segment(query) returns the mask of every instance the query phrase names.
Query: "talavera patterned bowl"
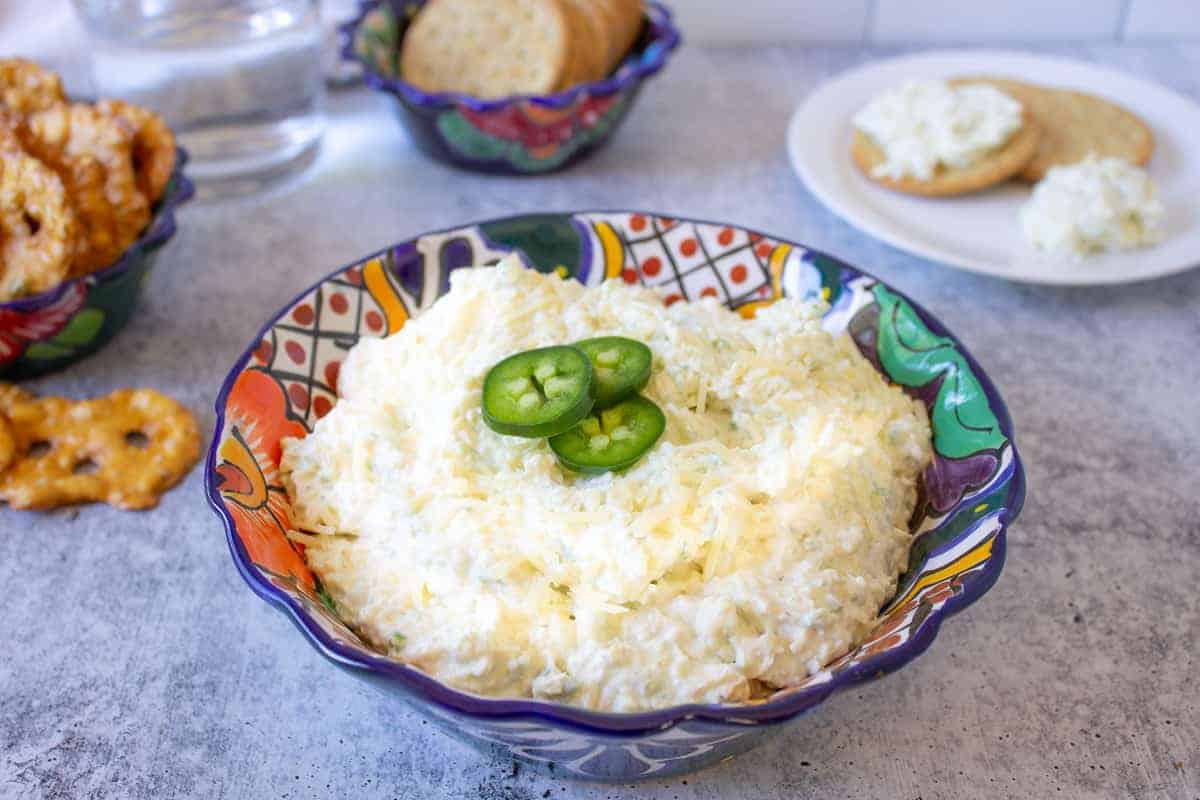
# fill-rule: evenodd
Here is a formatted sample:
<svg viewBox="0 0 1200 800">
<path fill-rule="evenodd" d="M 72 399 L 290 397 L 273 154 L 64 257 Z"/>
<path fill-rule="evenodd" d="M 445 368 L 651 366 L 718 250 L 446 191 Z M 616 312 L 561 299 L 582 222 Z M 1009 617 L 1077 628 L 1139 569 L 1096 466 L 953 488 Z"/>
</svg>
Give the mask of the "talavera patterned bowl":
<svg viewBox="0 0 1200 800">
<path fill-rule="evenodd" d="M 930 646 L 943 620 L 978 599 L 997 579 L 1005 557 L 1005 532 L 1022 507 L 1025 481 L 1005 406 L 987 376 L 954 336 L 914 302 L 873 277 L 817 251 L 730 225 L 620 211 L 513 216 L 412 238 L 327 275 L 272 316 L 232 369 L 218 395 L 216 432 L 206 462 L 206 492 L 224 526 L 234 562 L 252 590 L 288 614 L 308 641 L 333 663 L 414 705 L 451 733 L 510 757 L 556 767 L 556 774 L 620 781 L 681 774 L 745 750 L 838 691 L 898 669 Z M 818 673 L 759 702 L 734 705 L 685 705 L 642 713 L 604 713 L 536 700 L 487 698 L 456 690 L 376 651 L 345 625 L 300 552 L 285 536 L 290 507 L 278 474 L 281 436 L 303 436 L 336 402 L 339 364 L 359 338 L 390 335 L 447 291 L 449 271 L 493 263 L 516 250 L 530 268 L 572 277 L 588 286 L 612 279 L 652 286 L 669 303 L 713 295 L 747 317 L 780 296 L 824 297 L 830 305 L 823 324 L 832 332 L 846 331 L 880 372 L 926 404 L 932 421 L 936 458 L 923 477 L 921 496 L 911 526 L 916 537 L 907 571 L 866 642 Z"/>
<path fill-rule="evenodd" d="M 0 303 L 0 379 L 13 380 L 32 377 L 62 368 L 96 351 L 110 340 L 128 321 L 132 315 L 159 251 L 176 232 L 175 210 L 194 195 L 194 186 L 181 172 L 188 156 L 179 148 L 174 172 L 145 230 L 114 264 L 92 274 L 66 281 L 43 293 Z"/>
<path fill-rule="evenodd" d="M 397 63 L 398 48 L 411 18 L 426 0 L 362 0 L 357 18 L 343 26 L 343 57 L 362 66 L 365 84 L 390 96 L 398 117 L 419 149 L 439 160 L 472 170 L 502 174 L 538 174 L 560 169 L 586 156 L 606 142 L 630 109 L 644 81 L 661 69 L 681 39 L 668 10 L 658 2 L 645 2 L 646 19 L 640 37 L 623 63 L 605 80 L 576 85 L 553 95 L 483 99 L 458 93 L 427 93 L 399 78 Z"/>
</svg>

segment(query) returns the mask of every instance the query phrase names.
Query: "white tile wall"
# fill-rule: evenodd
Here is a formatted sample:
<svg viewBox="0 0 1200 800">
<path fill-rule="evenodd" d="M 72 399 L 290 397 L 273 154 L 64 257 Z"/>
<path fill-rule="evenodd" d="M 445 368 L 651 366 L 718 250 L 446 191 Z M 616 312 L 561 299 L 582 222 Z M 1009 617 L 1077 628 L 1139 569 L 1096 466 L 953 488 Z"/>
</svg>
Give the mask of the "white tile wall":
<svg viewBox="0 0 1200 800">
<path fill-rule="evenodd" d="M 911 42 L 1004 42 L 1104 40 L 1171 37 L 1200 39 L 1200 0 L 663 0 L 673 9 L 686 36 L 693 42 L 852 41 Z"/>
<path fill-rule="evenodd" d="M 1019 43 L 1040 40 L 1090 40 L 1182 38 L 1200 40 L 1200 0 L 660 0 L 672 8 L 687 38 L 693 42 L 840 42 L 879 41 Z M 70 61 L 77 62 L 80 33 L 68 0 L 0 0 L 0 55 L 28 55 L 50 59 L 54 66 L 70 72 Z M 320 0 L 327 9 L 356 4 L 356 0 Z"/>
<path fill-rule="evenodd" d="M 1119 31 L 1123 0 L 998 0 L 991 2 L 976 0 L 879 0 L 869 35 L 877 41 L 931 41 L 964 40 L 989 41 L 1048 39 L 1113 39 Z"/>
<path fill-rule="evenodd" d="M 859 41 L 863 38 L 868 17 L 869 0 L 663 0 L 673 11 L 685 37 L 698 42 L 797 41 Z"/>
<path fill-rule="evenodd" d="M 1151 37 L 1200 37 L 1200 0 L 1131 0 L 1125 30 L 1126 38 Z"/>
</svg>

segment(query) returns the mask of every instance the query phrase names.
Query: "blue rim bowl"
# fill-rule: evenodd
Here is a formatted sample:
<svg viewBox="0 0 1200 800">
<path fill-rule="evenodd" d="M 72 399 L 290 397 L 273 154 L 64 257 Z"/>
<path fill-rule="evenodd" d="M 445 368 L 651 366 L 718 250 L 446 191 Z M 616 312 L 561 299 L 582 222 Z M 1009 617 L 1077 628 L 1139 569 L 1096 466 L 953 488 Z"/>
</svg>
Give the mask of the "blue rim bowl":
<svg viewBox="0 0 1200 800">
<path fill-rule="evenodd" d="M 551 95 L 516 95 L 495 99 L 484 99 L 454 92 L 428 93 L 399 78 L 396 64 L 399 46 L 412 15 L 426 0 L 362 0 L 356 17 L 342 26 L 342 58 L 361 66 L 366 85 L 389 96 L 399 120 L 417 147 L 437 160 L 474 171 L 516 175 L 540 174 L 561 169 L 587 156 L 606 143 L 627 114 L 646 79 L 660 71 L 682 39 L 669 10 L 658 2 L 645 2 L 645 22 L 634 47 L 612 75 L 600 81 L 582 83 Z"/>
<path fill-rule="evenodd" d="M 205 491 L 223 526 L 234 563 L 251 590 L 287 614 L 317 651 L 347 672 L 407 701 L 456 737 L 576 778 L 623 781 L 680 774 L 739 753 L 835 693 L 901 668 L 931 645 L 944 619 L 970 605 L 992 586 L 1004 565 L 1006 532 L 1025 501 L 1025 479 L 1007 410 L 992 382 L 959 340 L 925 309 L 864 271 L 808 247 L 732 225 L 670 218 L 640 210 L 531 214 L 488 220 L 411 238 L 330 273 L 271 315 L 230 371 L 216 399 L 216 427 L 205 466 Z M 455 689 L 366 645 L 337 615 L 335 605 L 286 536 L 288 506 L 278 473 L 279 439 L 303 434 L 336 403 L 337 367 L 359 337 L 389 335 L 447 290 L 449 271 L 493 262 L 516 251 L 528 267 L 572 277 L 589 286 L 609 278 L 651 284 L 670 302 L 715 292 L 724 304 L 747 316 L 778 296 L 822 297 L 830 304 L 823 323 L 829 331 L 845 331 L 878 370 L 928 407 L 933 425 L 935 460 L 922 478 L 909 566 L 868 640 L 819 672 L 762 700 L 740 704 L 689 704 L 637 713 L 609 713 L 531 699 L 483 697 Z M 685 236 L 704 245 L 684 248 L 699 262 L 682 276 L 640 271 L 650 253 L 664 264 Z"/>
</svg>

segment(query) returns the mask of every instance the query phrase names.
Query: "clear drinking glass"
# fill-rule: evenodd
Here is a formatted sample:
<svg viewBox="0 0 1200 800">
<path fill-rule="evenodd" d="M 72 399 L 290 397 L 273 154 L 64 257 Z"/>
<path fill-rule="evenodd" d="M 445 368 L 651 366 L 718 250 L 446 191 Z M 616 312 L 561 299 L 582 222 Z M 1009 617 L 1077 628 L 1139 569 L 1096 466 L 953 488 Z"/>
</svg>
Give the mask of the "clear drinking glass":
<svg viewBox="0 0 1200 800">
<path fill-rule="evenodd" d="M 203 195 L 229 195 L 253 191 L 312 162 L 324 129 L 324 85 L 321 62 L 322 36 L 318 0 L 73 0 L 89 36 L 93 78 L 99 96 L 124 99 L 155 110 L 165 118 L 191 156 L 187 173 L 197 181 Z"/>
</svg>

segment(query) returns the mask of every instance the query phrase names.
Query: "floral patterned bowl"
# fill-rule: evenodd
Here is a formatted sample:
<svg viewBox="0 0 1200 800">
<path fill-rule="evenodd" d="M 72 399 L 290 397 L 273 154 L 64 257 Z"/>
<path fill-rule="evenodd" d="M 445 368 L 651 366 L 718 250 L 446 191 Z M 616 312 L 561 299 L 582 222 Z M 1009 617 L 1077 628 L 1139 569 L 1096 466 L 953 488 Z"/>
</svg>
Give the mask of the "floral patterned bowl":
<svg viewBox="0 0 1200 800">
<path fill-rule="evenodd" d="M 518 96 L 487 100 L 456 93 L 427 93 L 398 78 L 397 53 L 408 23 L 424 0 L 362 0 L 359 15 L 343 27 L 343 57 L 362 65 L 365 84 L 392 97 L 398 116 L 416 145 L 434 158 L 473 170 L 503 174 L 537 174 L 559 169 L 580 159 L 604 144 L 628 111 L 646 78 L 658 72 L 681 39 L 668 10 L 656 2 L 646 2 L 646 25 L 630 54 L 612 76 L 600 81 L 580 84 L 555 94 L 543 96 Z"/>
<path fill-rule="evenodd" d="M 66 281 L 49 291 L 0 304 L 0 379 L 12 380 L 32 377 L 62 368 L 96 351 L 110 340 L 130 319 L 158 253 L 176 231 L 175 210 L 194 195 L 194 186 L 181 172 L 187 158 L 185 150 L 178 149 L 174 173 L 145 230 L 114 264 L 95 273 Z"/>
<path fill-rule="evenodd" d="M 1005 532 L 1023 505 L 1025 481 L 1006 410 L 992 383 L 958 340 L 919 306 L 875 278 L 819 252 L 730 225 L 666 218 L 634 211 L 516 216 L 430 233 L 396 245 L 327 275 L 273 315 L 233 368 L 218 394 L 216 432 L 206 460 L 207 497 L 223 523 L 234 562 L 253 591 L 288 614 L 311 645 L 337 666 L 409 702 L 456 735 L 514 758 L 557 767 L 557 774 L 620 781 L 678 774 L 739 753 L 836 692 L 900 668 L 930 646 L 943 620 L 978 599 L 997 579 L 1005 557 Z M 590 287 L 609 279 L 652 286 L 668 304 L 712 295 L 747 317 L 781 296 L 824 297 L 830 305 L 823 324 L 832 332 L 846 331 L 881 373 L 927 405 L 932 423 L 936 459 L 923 476 L 920 499 L 911 524 L 915 539 L 907 571 L 868 640 L 818 673 L 759 702 L 733 705 L 687 705 L 640 713 L 604 713 L 536 700 L 488 698 L 458 691 L 373 649 L 339 619 L 336 607 L 304 560 L 302 548 L 286 539 L 290 507 L 278 473 L 281 437 L 302 435 L 335 404 L 339 367 L 348 350 L 363 337 L 388 336 L 447 291 L 449 271 L 489 264 L 516 250 L 530 268 L 572 277 Z"/>
</svg>

